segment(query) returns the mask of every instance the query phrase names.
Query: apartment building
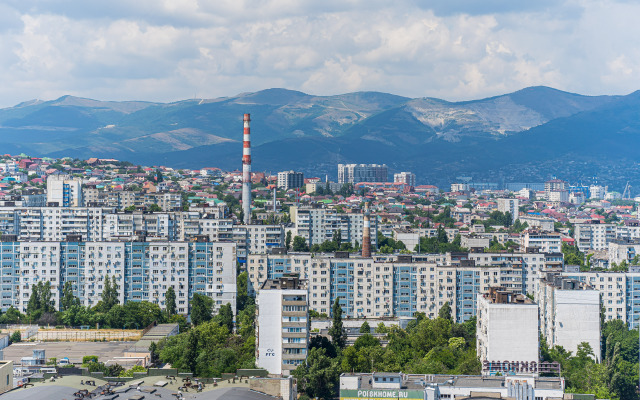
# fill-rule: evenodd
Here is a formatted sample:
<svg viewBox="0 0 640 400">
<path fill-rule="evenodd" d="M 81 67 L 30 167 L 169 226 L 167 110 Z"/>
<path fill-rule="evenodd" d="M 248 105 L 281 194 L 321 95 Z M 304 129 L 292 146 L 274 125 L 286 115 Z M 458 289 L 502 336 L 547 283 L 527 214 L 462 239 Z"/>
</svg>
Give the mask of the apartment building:
<svg viewBox="0 0 640 400">
<path fill-rule="evenodd" d="M 616 239 L 616 224 L 592 224 L 590 223 L 586 224 L 580 223 L 582 224 L 575 224 L 575 236 L 576 245 L 581 252 L 585 252 L 588 250 L 603 250 L 607 249 L 609 243 L 615 239 Z"/>
<path fill-rule="evenodd" d="M 54 205 L 60 207 L 78 207 L 83 205 L 82 180 L 63 173 L 55 173 L 48 176 L 46 185 L 47 191 L 47 204 Z"/>
<path fill-rule="evenodd" d="M 413 187 L 417 186 L 416 185 L 416 176 L 414 173 L 408 172 L 402 172 L 394 174 L 394 183 L 400 183 Z"/>
<path fill-rule="evenodd" d="M 278 172 L 277 177 L 277 187 L 284 190 L 295 189 L 303 187 L 304 183 L 304 174 L 301 172 L 296 172 L 292 170 L 290 171 Z"/>
<path fill-rule="evenodd" d="M 256 299 L 256 320 L 256 363 L 259 368 L 264 368 L 271 374 L 289 376 L 294 369 L 306 360 L 309 335 L 308 300 L 307 290 L 304 281 L 295 276 L 282 276 L 281 278 L 266 280 L 258 292 Z"/>
<path fill-rule="evenodd" d="M 388 169 L 386 164 L 378 165 L 380 164 L 338 164 L 338 183 L 341 184 L 349 183 L 354 184 L 364 182 L 387 182 L 388 176 Z"/>
<path fill-rule="evenodd" d="M 640 240 L 614 240 L 609 243 L 608 248 L 609 265 L 613 265 L 614 263 L 618 265 L 624 261 L 628 264 L 632 264 L 636 256 L 640 254 Z"/>
<path fill-rule="evenodd" d="M 298 207 L 290 207 L 291 222 L 295 223 L 296 231 L 297 236 L 303 237 L 309 246 L 316 244 L 322 244 L 323 242 L 333 240 L 334 231 L 340 231 L 343 243 L 350 243 L 355 246 L 357 244 L 362 244 L 362 238 L 364 227 L 364 213 L 339 213 L 336 209 L 320 208 Z M 370 219 L 371 244 L 372 248 L 377 248 L 377 239 L 375 232 L 377 231 L 378 223 L 376 218 Z"/>
<path fill-rule="evenodd" d="M 538 305 L 525 296 L 498 288 L 493 288 L 487 293 L 478 295 L 477 327 L 476 331 L 477 349 L 477 354 L 481 361 L 493 362 L 497 361 L 520 362 L 539 362 L 539 354 Z"/>
<path fill-rule="evenodd" d="M 214 299 L 215 309 L 230 302 L 234 311 L 236 302 L 236 256 L 234 243 L 196 242 L 84 242 L 70 238 L 65 242 L 15 241 L 4 241 L 0 243 L 2 255 L 2 282 L 0 295 L 3 309 L 13 306 L 24 312 L 33 288 L 38 282 L 51 282 L 54 305 L 57 309 L 65 282 L 70 282 L 74 292 L 84 306 L 94 306 L 100 301 L 105 277 L 110 276 L 117 284 L 121 303 L 129 301 L 150 301 L 164 308 L 166 290 L 172 285 L 175 291 L 178 313 L 189 313 L 189 300 L 197 291 Z"/>
<path fill-rule="evenodd" d="M 597 360 L 601 360 L 600 293 L 588 284 L 577 280 L 565 278 L 556 274 L 548 274 L 545 278 L 541 279 L 539 289 L 536 294 L 535 299 L 539 306 L 540 316 L 540 331 L 545 337 L 550 348 L 554 346 L 560 346 L 576 355 L 579 345 L 583 342 L 589 343 Z"/>
<path fill-rule="evenodd" d="M 604 313 L 605 321 L 619 319 L 623 321 L 628 325 L 630 329 L 638 329 L 640 326 L 640 269 L 632 267 L 630 267 L 629 272 L 601 272 L 597 271 L 581 272 L 579 270 L 569 271 L 565 271 L 560 275 L 566 278 L 575 279 L 588 284 L 600 293 Z"/>
<path fill-rule="evenodd" d="M 530 229 L 523 232 L 520 237 L 520 243 L 521 251 L 525 251 L 528 249 L 535 249 L 540 252 L 549 253 L 557 253 L 562 251 L 562 240 L 560 234 L 553 232 L 545 232 L 537 230 L 530 230 Z"/>
<path fill-rule="evenodd" d="M 177 192 L 169 192 L 165 191 L 149 193 L 129 191 L 107 191 L 95 188 L 83 188 L 84 205 L 98 207 L 112 207 L 121 210 L 131 206 L 139 208 L 149 207 L 153 204 L 157 204 L 163 211 L 182 211 L 182 200 L 181 193 Z"/>
<path fill-rule="evenodd" d="M 519 215 L 519 200 L 515 198 L 498 198 L 497 201 L 497 210 L 503 213 L 509 212 L 512 217 L 512 222 L 514 222 L 518 219 Z"/>
<path fill-rule="evenodd" d="M 287 253 L 282 249 L 269 254 L 250 254 L 247 263 L 250 290 L 260 287 L 267 279 L 273 279 L 288 274 L 295 274 L 308 281 L 310 309 L 330 315 L 333 302 L 338 298 L 345 316 L 353 318 L 369 318 L 411 316 L 416 312 L 423 312 L 428 318 L 435 318 L 443 305 L 448 302 L 452 309 L 452 317 L 459 322 L 463 322 L 476 315 L 477 295 L 486 292 L 492 287 L 501 286 L 517 293 L 534 293 L 540 271 L 562 270 L 562 255 L 528 254 L 487 254 L 487 259 L 471 253 L 420 255 L 377 255 L 372 258 L 364 258 L 343 252 L 332 254 Z"/>
</svg>

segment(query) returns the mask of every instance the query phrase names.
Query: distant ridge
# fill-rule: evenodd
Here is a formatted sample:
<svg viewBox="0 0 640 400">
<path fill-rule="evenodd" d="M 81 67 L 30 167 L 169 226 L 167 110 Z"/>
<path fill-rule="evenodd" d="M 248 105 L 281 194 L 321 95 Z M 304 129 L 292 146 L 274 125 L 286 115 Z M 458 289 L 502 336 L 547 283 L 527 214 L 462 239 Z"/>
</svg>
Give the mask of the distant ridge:
<svg viewBox="0 0 640 400">
<path fill-rule="evenodd" d="M 460 102 L 452 102 L 431 98 L 412 99 L 380 92 L 360 92 L 329 96 L 315 96 L 296 91 L 278 88 L 215 99 L 191 99 L 170 103 L 133 101 L 113 102 L 66 96 L 50 101 L 33 100 L 0 110 L 0 144 L 5 152 L 19 151 L 36 156 L 111 157 L 149 164 L 196 168 L 207 166 L 235 169 L 240 165 L 242 125 L 242 114 L 252 113 L 253 169 L 275 171 L 294 168 L 310 174 L 335 176 L 337 162 L 385 162 L 392 172 L 407 170 L 415 172 L 420 183 L 447 184 L 463 173 L 479 181 L 501 182 L 514 181 L 539 181 L 555 175 L 585 180 L 597 175 L 615 185 L 622 180 L 640 179 L 635 167 L 640 160 L 636 153 L 640 124 L 637 117 L 640 108 L 639 91 L 623 96 L 585 96 L 538 85 L 491 98 Z"/>
</svg>

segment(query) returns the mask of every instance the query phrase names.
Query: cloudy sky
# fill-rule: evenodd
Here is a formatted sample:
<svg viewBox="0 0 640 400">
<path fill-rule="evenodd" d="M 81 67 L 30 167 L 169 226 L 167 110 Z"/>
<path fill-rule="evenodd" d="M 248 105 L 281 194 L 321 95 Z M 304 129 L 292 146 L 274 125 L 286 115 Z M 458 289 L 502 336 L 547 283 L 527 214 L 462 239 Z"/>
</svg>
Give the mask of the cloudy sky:
<svg viewBox="0 0 640 400">
<path fill-rule="evenodd" d="M 175 101 L 188 98 L 213 98 L 280 86 L 322 96 L 357 91 L 381 91 L 412 97 L 433 96 L 450 100 L 466 100 L 496 95 L 538 84 L 584 94 L 626 94 L 640 88 L 640 3 L 634 1 L 472 0 L 199 0 L 0 0 L 0 108 L 34 98 L 51 99 L 67 94 L 105 100 Z"/>
</svg>

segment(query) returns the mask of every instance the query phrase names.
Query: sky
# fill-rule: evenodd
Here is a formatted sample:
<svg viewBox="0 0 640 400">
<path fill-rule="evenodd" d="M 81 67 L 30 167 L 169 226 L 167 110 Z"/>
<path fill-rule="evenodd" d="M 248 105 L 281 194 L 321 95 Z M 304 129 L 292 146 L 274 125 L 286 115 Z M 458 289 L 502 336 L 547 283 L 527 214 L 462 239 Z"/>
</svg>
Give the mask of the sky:
<svg viewBox="0 0 640 400">
<path fill-rule="evenodd" d="M 0 0 L 0 107 L 7 107 L 32 99 L 52 100 L 66 94 L 102 100 L 137 100 L 169 102 L 192 98 L 214 98 L 278 87 L 301 91 L 315 95 L 328 95 L 359 91 L 379 91 L 410 97 L 435 97 L 453 101 L 476 99 L 507 93 L 538 84 L 587 95 L 627 94 L 640 88 L 640 1 L 550 0 L 521 1 L 507 0 L 208 0 Z"/>
</svg>

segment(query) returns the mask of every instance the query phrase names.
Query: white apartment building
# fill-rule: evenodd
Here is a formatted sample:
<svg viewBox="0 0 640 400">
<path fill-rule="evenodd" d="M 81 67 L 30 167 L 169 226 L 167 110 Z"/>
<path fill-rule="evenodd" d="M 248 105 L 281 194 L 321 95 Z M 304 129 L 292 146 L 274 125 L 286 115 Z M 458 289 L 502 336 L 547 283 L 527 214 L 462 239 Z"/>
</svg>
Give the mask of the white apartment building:
<svg viewBox="0 0 640 400">
<path fill-rule="evenodd" d="M 566 278 L 556 275 L 549 274 L 546 278 L 541 280 L 539 288 L 535 298 L 538 303 L 540 312 L 540 331 L 546 337 L 549 347 L 560 346 L 575 355 L 581 342 L 587 342 L 591 347 L 597 361 L 601 361 L 600 297 L 600 293 L 584 282 Z"/>
<path fill-rule="evenodd" d="M 378 165 L 380 164 L 338 164 L 338 183 L 341 184 L 349 183 L 354 184 L 364 182 L 387 182 L 388 177 L 387 164 Z"/>
<path fill-rule="evenodd" d="M 514 222 L 518 219 L 519 215 L 519 200 L 514 198 L 498 198 L 497 201 L 497 210 L 503 213 L 509 212 L 512 217 L 512 222 Z"/>
<path fill-rule="evenodd" d="M 417 312 L 424 312 L 428 318 L 435 318 L 444 303 L 449 302 L 454 320 L 462 322 L 476 315 L 477 294 L 487 292 L 492 287 L 501 286 L 518 293 L 533 293 L 537 290 L 540 273 L 549 270 L 559 270 L 562 265 L 562 254 L 487 254 L 487 261 L 473 253 L 418 255 L 377 255 L 372 258 L 364 258 L 339 252 L 335 254 L 288 253 L 279 249 L 271 254 L 253 254 L 248 256 L 247 267 L 250 291 L 254 291 L 268 279 L 275 279 L 288 274 L 294 274 L 308 280 L 309 306 L 312 310 L 330 315 L 333 302 L 339 296 L 344 315 L 353 318 L 370 318 L 412 316 Z"/>
<path fill-rule="evenodd" d="M 521 234 L 520 241 L 521 251 L 527 251 L 527 249 L 538 249 L 539 252 L 546 253 L 557 253 L 562 251 L 562 240 L 560 234 L 553 232 L 545 232 L 534 230 L 526 230 Z"/>
<path fill-rule="evenodd" d="M 607 250 L 609 242 L 616 239 L 616 224 L 606 224 L 602 223 L 600 224 L 575 224 L 575 233 L 574 235 L 577 247 L 581 252 L 585 252 L 588 250 Z"/>
<path fill-rule="evenodd" d="M 296 172 L 292 170 L 288 171 L 278 172 L 277 177 L 277 188 L 285 190 L 294 189 L 303 187 L 304 183 L 304 176 L 302 172 Z"/>
<path fill-rule="evenodd" d="M 477 313 L 477 354 L 481 361 L 537 362 L 539 361 L 538 305 L 523 295 L 518 295 L 502 290 L 493 290 L 489 293 L 479 294 L 477 301 L 478 306 Z"/>
<path fill-rule="evenodd" d="M 60 173 L 56 174 L 52 174 L 47 177 L 47 182 L 46 186 L 47 192 L 47 204 L 57 204 L 58 207 L 78 207 L 83 205 L 82 180 L 78 178 L 74 178 L 69 175 Z"/>
<path fill-rule="evenodd" d="M 259 368 L 264 368 L 271 374 L 289 376 L 291 371 L 306 360 L 309 335 L 308 304 L 308 295 L 304 283 L 297 277 L 284 276 L 277 279 L 266 281 L 257 293 L 256 302 L 257 307 L 256 340 L 256 363 Z"/>
<path fill-rule="evenodd" d="M 60 296 L 65 283 L 70 281 L 75 296 L 79 298 L 82 306 L 94 306 L 101 300 L 104 278 L 108 276 L 117 283 L 120 304 L 130 301 L 149 301 L 165 308 L 165 293 L 170 285 L 175 289 L 177 312 L 186 315 L 189 311 L 189 299 L 197 292 L 211 297 L 214 301 L 214 312 L 227 303 L 231 304 L 235 314 L 236 300 L 236 256 L 234 243 L 191 242 L 33 242 L 2 242 L 2 279 L 1 293 L 3 310 L 12 305 L 24 313 L 33 288 L 38 282 L 51 282 L 52 300 L 56 309 L 60 306 Z"/>
<path fill-rule="evenodd" d="M 614 263 L 618 265 L 624 261 L 631 265 L 635 257 L 640 254 L 640 241 L 636 240 L 612 240 L 608 245 L 608 250 L 609 264 L 611 267 Z"/>
<path fill-rule="evenodd" d="M 554 220 L 550 218 L 541 217 L 533 215 L 526 215 L 524 214 L 519 216 L 520 223 L 527 223 L 528 227 L 536 228 L 542 231 L 549 232 L 554 232 Z"/>
<path fill-rule="evenodd" d="M 470 185 L 467 183 L 453 183 L 452 185 L 451 183 L 450 190 L 452 192 L 469 192 L 470 190 Z"/>
<path fill-rule="evenodd" d="M 334 209 L 321 208 L 291 207 L 290 212 L 292 222 L 296 225 L 296 234 L 304 238 L 309 246 L 332 240 L 335 231 L 340 230 L 343 243 L 350 243 L 355 246 L 356 242 L 361 245 L 364 226 L 364 215 L 361 213 L 339 213 Z M 378 225 L 377 218 L 371 218 L 370 224 L 371 240 L 371 245 L 373 249 L 377 248 L 377 237 L 375 233 Z"/>
<path fill-rule="evenodd" d="M 607 189 L 606 187 L 595 185 L 591 185 L 589 189 L 589 195 L 591 199 L 597 199 L 601 200 L 604 199 Z"/>
<path fill-rule="evenodd" d="M 618 319 L 626 323 L 630 329 L 637 329 L 640 325 L 640 270 L 636 268 L 631 267 L 629 272 L 602 272 L 590 271 L 592 272 L 567 271 L 562 273 L 563 277 L 574 279 L 587 283 L 600 293 L 605 319 L 607 321 Z"/>
<path fill-rule="evenodd" d="M 569 192 L 566 190 L 553 190 L 546 193 L 546 200 L 550 201 L 551 202 L 555 202 L 568 203 L 569 201 Z"/>
<path fill-rule="evenodd" d="M 400 183 L 405 184 L 409 186 L 414 187 L 416 186 L 416 176 L 414 173 L 408 172 L 402 172 L 394 174 L 394 183 Z"/>
</svg>

